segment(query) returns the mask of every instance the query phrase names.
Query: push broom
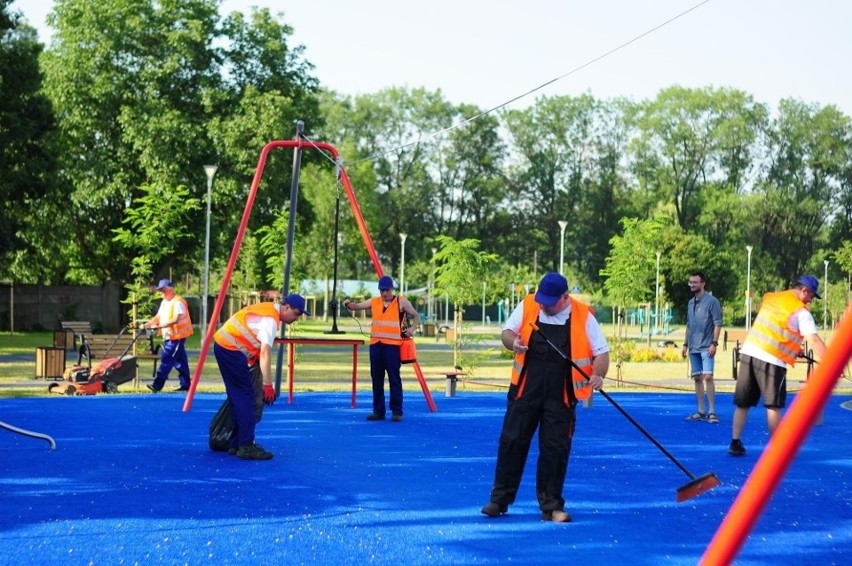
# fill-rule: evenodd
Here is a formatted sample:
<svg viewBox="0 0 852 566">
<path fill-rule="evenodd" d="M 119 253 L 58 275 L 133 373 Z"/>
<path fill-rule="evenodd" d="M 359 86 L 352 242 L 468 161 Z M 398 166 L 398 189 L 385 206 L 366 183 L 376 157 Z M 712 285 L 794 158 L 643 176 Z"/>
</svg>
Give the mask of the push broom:
<svg viewBox="0 0 852 566">
<path fill-rule="evenodd" d="M 678 488 L 676 492 L 676 502 L 682 502 L 697 496 L 719 485 L 720 481 L 714 473 L 710 472 L 698 477 L 693 474 L 680 462 L 648 432 L 624 409 L 610 396 L 602 389 L 598 389 L 599 393 L 609 402 L 632 424 L 645 436 L 665 455 L 690 478 L 689 482 Z M 590 380 L 590 376 L 571 359 L 558 347 L 543 334 L 539 332 L 549 346 L 572 365 L 586 380 Z M 538 326 L 532 321 L 530 324 L 534 331 L 539 331 Z"/>
</svg>

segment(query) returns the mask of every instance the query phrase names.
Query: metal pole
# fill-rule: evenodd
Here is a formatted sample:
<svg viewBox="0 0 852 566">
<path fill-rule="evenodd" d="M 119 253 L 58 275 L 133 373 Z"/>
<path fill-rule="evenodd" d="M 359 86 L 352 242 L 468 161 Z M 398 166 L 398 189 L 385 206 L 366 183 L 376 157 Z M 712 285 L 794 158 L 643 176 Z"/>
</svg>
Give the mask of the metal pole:
<svg viewBox="0 0 852 566">
<path fill-rule="evenodd" d="M 332 310 L 332 318 L 333 322 L 332 329 L 324 332 L 326 334 L 342 334 L 346 332 L 338 329 L 337 321 L 338 317 L 337 289 L 338 273 L 339 224 L 340 208 L 340 203 L 339 184 L 337 186 L 334 229 L 334 240 L 333 247 L 334 251 L 333 266 L 333 283 L 332 298 L 329 304 Z M 338 184 L 341 167 L 341 159 L 338 158 L 335 168 Z"/>
<path fill-rule="evenodd" d="M 403 295 L 405 294 L 405 276 L 404 272 L 405 266 L 405 245 L 407 234 L 405 233 L 400 233 L 401 247 L 401 254 L 400 277 L 400 294 Z"/>
<path fill-rule="evenodd" d="M 565 232 L 567 225 L 567 221 L 561 220 L 557 222 L 559 224 L 561 233 L 560 238 L 560 262 L 559 273 L 564 276 L 564 238 Z"/>
<path fill-rule="evenodd" d="M 823 326 L 823 331 L 827 330 L 827 314 L 828 292 L 828 270 L 829 260 L 825 259 L 824 262 L 825 271 L 824 274 L 824 278 L 823 305 L 824 309 Z"/>
<path fill-rule="evenodd" d="M 206 329 L 208 321 L 208 304 L 209 262 L 210 234 L 211 212 L 212 186 L 214 177 L 218 167 L 214 165 L 205 165 L 204 168 L 207 178 L 206 228 L 205 233 L 205 248 L 204 263 L 203 284 L 200 327 L 201 333 L 201 341 L 203 344 L 206 334 Z"/>
<path fill-rule="evenodd" d="M 660 286 L 659 282 L 660 274 L 660 265 L 661 251 L 656 251 L 656 275 L 655 298 L 655 312 L 654 333 L 659 335 L 660 300 Z"/>
<path fill-rule="evenodd" d="M 747 263 L 747 284 L 746 303 L 747 307 L 746 314 L 746 330 L 749 330 L 751 325 L 751 290 L 750 283 L 751 261 L 751 257 L 753 246 L 749 245 L 746 246 L 748 258 Z"/>
<path fill-rule="evenodd" d="M 483 281 L 483 285 L 482 306 L 482 324 L 484 327 L 485 323 L 486 299 L 486 285 L 487 285 L 485 281 Z"/>
<path fill-rule="evenodd" d="M 288 226 L 288 231 L 285 262 L 281 295 L 282 301 L 289 292 L 292 256 L 298 197 L 302 150 L 301 144 L 295 148 L 292 172 Z M 277 360 L 275 387 L 276 394 L 280 394 L 281 375 L 283 363 L 284 342 L 279 344 Z M 300 120 L 296 122 L 296 132 L 295 137 L 296 141 L 301 141 L 304 136 L 304 122 Z M 286 325 L 281 324 L 280 338 L 285 338 L 286 330 Z"/>
<path fill-rule="evenodd" d="M 430 321 L 436 321 L 438 317 L 435 312 L 434 289 L 435 291 L 435 255 L 437 251 L 437 248 L 431 248 L 432 253 L 430 278 L 429 303 L 429 309 L 428 316 Z"/>
</svg>

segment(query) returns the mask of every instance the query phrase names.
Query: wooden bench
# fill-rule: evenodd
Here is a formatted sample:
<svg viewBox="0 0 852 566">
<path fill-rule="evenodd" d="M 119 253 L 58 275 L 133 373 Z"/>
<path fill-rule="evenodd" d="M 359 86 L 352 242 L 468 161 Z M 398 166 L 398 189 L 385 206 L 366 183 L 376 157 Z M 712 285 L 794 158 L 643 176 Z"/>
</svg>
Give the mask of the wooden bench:
<svg viewBox="0 0 852 566">
<path fill-rule="evenodd" d="M 83 359 L 86 358 L 89 368 L 92 364 L 92 359 L 102 359 L 119 356 L 126 351 L 132 355 L 134 337 L 130 334 L 113 335 L 91 334 L 84 337 L 83 343 L 80 347 L 78 355 L 78 364 L 82 364 Z M 137 359 L 153 361 L 152 377 L 156 376 L 157 366 L 160 358 L 159 353 L 161 345 L 154 342 L 154 334 L 146 337 L 139 337 L 137 342 L 135 355 Z"/>
<path fill-rule="evenodd" d="M 73 333 L 71 344 L 71 349 L 76 350 L 78 349 L 77 342 L 79 337 L 80 344 L 82 345 L 86 337 L 93 334 L 91 323 L 88 321 L 60 321 L 61 329 L 67 333 Z"/>
</svg>

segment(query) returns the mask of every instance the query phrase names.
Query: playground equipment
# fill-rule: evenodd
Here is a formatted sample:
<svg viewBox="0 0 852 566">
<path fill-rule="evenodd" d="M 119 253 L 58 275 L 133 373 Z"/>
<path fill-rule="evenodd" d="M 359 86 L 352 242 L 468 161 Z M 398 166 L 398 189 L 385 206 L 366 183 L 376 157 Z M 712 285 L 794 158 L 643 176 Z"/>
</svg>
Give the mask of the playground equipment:
<svg viewBox="0 0 852 566">
<path fill-rule="evenodd" d="M 229 286 L 248 223 L 252 208 L 269 154 L 272 150 L 280 148 L 294 148 L 293 170 L 290 195 L 289 222 L 282 293 L 284 297 L 289 291 L 289 284 L 295 228 L 302 151 L 307 148 L 330 154 L 335 166 L 336 177 L 343 186 L 365 246 L 378 278 L 384 275 L 381 264 L 353 189 L 338 150 L 329 143 L 309 141 L 304 134 L 304 121 L 297 121 L 295 138 L 291 140 L 278 140 L 267 143 L 262 149 L 226 270 L 222 282 L 215 306 L 210 316 L 201 351 L 183 407 L 183 411 L 189 411 L 203 368 Z M 436 412 L 436 407 L 418 362 L 414 361 L 412 365 L 430 410 Z M 276 394 L 280 394 L 283 345 L 279 345 L 275 385 Z M 284 330 L 282 325 L 282 339 Z"/>
</svg>

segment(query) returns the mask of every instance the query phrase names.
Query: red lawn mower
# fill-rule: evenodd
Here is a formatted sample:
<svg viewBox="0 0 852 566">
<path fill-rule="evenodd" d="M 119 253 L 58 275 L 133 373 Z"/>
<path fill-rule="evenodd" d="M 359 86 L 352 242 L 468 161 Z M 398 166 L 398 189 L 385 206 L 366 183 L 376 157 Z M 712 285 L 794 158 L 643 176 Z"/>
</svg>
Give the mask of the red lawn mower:
<svg viewBox="0 0 852 566">
<path fill-rule="evenodd" d="M 131 380 L 136 376 L 137 357 L 127 354 L 141 337 L 149 337 L 152 329 L 145 329 L 139 332 L 118 357 L 107 357 L 109 352 L 126 332 L 129 327 L 124 327 L 107 350 L 103 360 L 91 367 L 80 365 L 75 365 L 65 370 L 63 381 L 50 384 L 47 390 L 51 393 L 66 395 L 94 395 L 100 393 L 116 393 L 118 386 Z"/>
</svg>

